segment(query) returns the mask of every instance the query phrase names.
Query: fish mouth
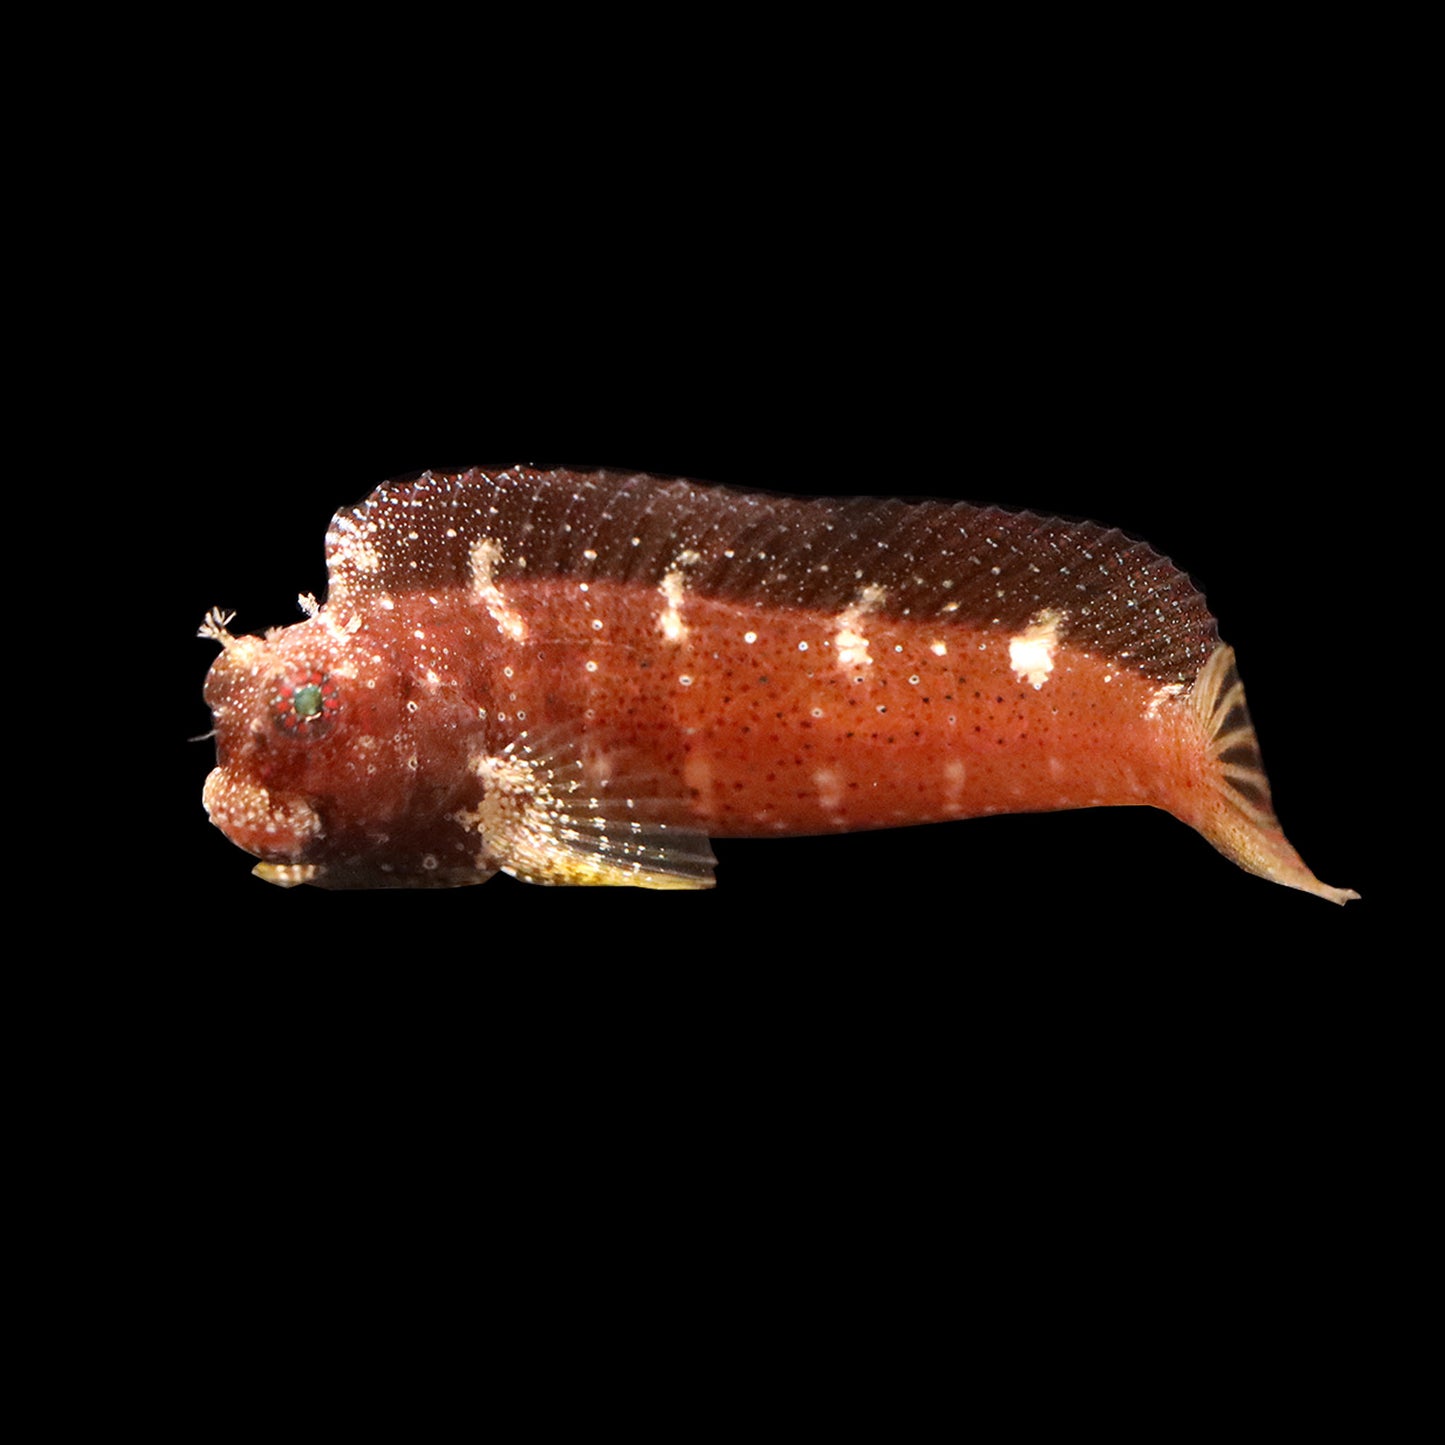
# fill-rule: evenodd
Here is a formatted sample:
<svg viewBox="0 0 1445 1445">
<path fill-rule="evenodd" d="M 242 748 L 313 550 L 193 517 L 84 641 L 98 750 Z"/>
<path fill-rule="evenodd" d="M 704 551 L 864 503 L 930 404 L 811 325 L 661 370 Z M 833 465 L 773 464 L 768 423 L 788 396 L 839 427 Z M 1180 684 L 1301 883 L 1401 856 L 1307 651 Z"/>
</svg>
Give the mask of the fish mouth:
<svg viewBox="0 0 1445 1445">
<path fill-rule="evenodd" d="M 312 804 L 301 796 L 275 793 L 260 784 L 234 775 L 222 766 L 208 774 L 201 798 L 212 823 L 240 848 L 263 861 L 260 867 L 289 876 L 317 866 L 302 863 L 304 852 L 326 832 L 320 815 Z M 310 880 L 299 875 L 284 882 L 281 876 L 271 877 L 269 873 L 261 875 L 286 886 Z"/>
</svg>

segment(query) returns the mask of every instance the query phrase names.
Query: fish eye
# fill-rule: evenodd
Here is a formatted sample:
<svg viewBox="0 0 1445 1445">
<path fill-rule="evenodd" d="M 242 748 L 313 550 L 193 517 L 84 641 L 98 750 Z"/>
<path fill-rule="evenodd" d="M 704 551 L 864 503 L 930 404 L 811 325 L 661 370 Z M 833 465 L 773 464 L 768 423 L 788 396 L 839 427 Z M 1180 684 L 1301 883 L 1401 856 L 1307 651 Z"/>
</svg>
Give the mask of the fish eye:
<svg viewBox="0 0 1445 1445">
<path fill-rule="evenodd" d="M 294 736 L 304 735 L 313 737 L 325 732 L 340 709 L 340 700 L 335 680 L 321 669 L 304 665 L 284 674 L 278 678 L 272 701 L 273 718 L 282 731 Z"/>
</svg>

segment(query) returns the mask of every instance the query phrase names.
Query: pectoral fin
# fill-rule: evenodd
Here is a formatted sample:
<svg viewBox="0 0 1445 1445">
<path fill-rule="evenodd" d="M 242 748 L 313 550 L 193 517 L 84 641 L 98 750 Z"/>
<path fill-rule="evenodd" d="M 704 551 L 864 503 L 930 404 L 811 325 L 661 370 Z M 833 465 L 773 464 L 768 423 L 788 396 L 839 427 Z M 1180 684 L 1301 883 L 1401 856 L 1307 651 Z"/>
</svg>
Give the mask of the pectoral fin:
<svg viewBox="0 0 1445 1445">
<path fill-rule="evenodd" d="M 480 807 L 461 816 L 461 821 L 478 829 L 490 864 L 527 882 L 554 885 L 634 886 L 655 889 L 699 889 L 713 886 L 715 860 L 707 836 L 687 814 L 675 784 L 649 774 L 635 758 L 587 754 L 568 739 L 524 736 L 495 756 L 480 756 L 473 765 L 483 785 Z"/>
</svg>

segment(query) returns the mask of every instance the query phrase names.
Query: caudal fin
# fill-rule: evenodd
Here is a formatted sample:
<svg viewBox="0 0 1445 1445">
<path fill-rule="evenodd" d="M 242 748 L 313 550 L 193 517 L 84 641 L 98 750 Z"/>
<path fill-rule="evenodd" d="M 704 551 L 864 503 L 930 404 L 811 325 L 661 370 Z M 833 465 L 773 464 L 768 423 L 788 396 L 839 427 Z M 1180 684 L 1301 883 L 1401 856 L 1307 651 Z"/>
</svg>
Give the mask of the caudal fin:
<svg viewBox="0 0 1445 1445">
<path fill-rule="evenodd" d="M 1251 873 L 1341 904 L 1360 896 L 1355 891 L 1331 887 L 1319 881 L 1286 839 L 1273 810 L 1269 786 L 1231 648 L 1223 644 L 1215 650 L 1196 679 L 1188 699 L 1206 742 L 1212 796 L 1201 817 L 1188 820 L 1224 855 Z"/>
</svg>

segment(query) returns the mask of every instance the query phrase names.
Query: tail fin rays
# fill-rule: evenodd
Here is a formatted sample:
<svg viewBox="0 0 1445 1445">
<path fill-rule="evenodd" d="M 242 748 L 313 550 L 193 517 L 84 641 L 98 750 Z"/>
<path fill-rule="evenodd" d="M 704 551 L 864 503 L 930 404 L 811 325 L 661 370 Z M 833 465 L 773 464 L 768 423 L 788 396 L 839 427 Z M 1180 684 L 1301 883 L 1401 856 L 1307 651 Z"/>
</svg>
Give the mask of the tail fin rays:
<svg viewBox="0 0 1445 1445">
<path fill-rule="evenodd" d="M 1340 904 L 1360 896 L 1352 890 L 1334 888 L 1319 881 L 1287 841 L 1274 812 L 1271 795 L 1232 648 L 1220 644 L 1201 670 L 1189 694 L 1189 703 L 1204 739 L 1216 801 L 1197 828 L 1218 850 L 1249 872 Z"/>
</svg>

